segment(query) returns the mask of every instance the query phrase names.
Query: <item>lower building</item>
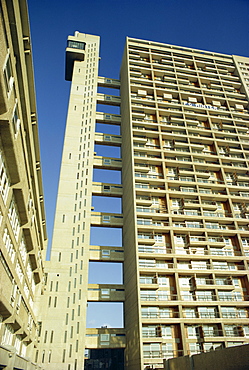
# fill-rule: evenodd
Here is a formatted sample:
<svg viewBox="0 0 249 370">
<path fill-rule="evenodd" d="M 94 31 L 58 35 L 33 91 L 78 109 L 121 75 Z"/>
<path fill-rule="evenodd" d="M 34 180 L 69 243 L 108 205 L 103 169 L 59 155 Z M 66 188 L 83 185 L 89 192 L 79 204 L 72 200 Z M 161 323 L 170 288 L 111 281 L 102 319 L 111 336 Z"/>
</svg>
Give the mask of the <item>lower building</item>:
<svg viewBox="0 0 249 370">
<path fill-rule="evenodd" d="M 37 297 L 43 292 L 43 252 L 46 246 L 46 233 L 40 158 L 34 85 L 28 15 L 26 1 L 22 0 L 0 0 L 0 7 L 0 150 L 0 368 L 17 369 L 38 369 L 34 364 L 39 327 L 37 319 Z"/>
</svg>

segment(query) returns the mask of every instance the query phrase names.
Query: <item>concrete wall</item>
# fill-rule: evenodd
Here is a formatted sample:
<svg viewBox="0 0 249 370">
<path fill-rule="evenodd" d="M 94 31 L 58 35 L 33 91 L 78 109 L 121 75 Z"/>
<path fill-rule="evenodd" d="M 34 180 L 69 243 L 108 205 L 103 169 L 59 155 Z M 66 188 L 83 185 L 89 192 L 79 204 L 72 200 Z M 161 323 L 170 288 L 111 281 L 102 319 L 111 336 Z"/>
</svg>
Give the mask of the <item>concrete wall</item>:
<svg viewBox="0 0 249 370">
<path fill-rule="evenodd" d="M 249 370 L 249 345 L 243 345 L 241 346 L 232 347 L 191 356 L 192 357 L 186 356 L 175 358 L 170 359 L 165 361 L 164 366 L 165 370 Z"/>
</svg>

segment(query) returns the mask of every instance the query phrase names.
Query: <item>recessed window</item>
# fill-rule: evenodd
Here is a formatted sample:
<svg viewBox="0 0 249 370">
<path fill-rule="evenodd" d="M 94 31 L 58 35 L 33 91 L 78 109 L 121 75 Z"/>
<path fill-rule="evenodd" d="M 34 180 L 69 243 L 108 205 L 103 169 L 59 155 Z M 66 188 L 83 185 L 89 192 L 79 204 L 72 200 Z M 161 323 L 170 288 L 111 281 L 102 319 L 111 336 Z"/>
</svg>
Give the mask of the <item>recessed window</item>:
<svg viewBox="0 0 249 370">
<path fill-rule="evenodd" d="M 13 74 L 11 66 L 10 59 L 9 55 L 8 54 L 6 64 L 4 70 L 4 75 L 5 85 L 7 92 L 8 93 L 9 93 L 13 86 L 14 81 Z"/>
<path fill-rule="evenodd" d="M 110 289 L 106 289 L 105 288 L 101 289 L 101 298 L 110 298 Z"/>
<path fill-rule="evenodd" d="M 103 218 L 102 219 L 104 223 L 110 223 L 110 216 L 105 215 L 101 217 Z"/>
<path fill-rule="evenodd" d="M 110 341 L 110 335 L 108 334 L 100 334 L 100 344 L 103 345 L 109 345 Z"/>
<path fill-rule="evenodd" d="M 67 47 L 73 48 L 76 49 L 85 50 L 86 43 L 77 41 L 68 40 Z"/>
<path fill-rule="evenodd" d="M 110 258 L 110 250 L 102 250 L 102 258 Z"/>
</svg>

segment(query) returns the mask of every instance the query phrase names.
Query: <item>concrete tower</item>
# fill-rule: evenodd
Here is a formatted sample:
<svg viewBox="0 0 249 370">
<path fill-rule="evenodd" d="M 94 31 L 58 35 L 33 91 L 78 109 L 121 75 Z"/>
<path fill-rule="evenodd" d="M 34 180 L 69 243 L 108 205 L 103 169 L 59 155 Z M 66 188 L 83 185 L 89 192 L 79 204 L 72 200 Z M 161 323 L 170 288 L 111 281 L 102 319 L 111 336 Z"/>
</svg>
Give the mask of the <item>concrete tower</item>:
<svg viewBox="0 0 249 370">
<path fill-rule="evenodd" d="M 46 365 L 46 369 L 76 370 L 89 367 L 94 363 L 84 359 L 84 349 L 124 349 L 126 370 L 163 369 L 163 359 L 249 342 L 248 309 L 249 286 L 248 277 L 249 239 L 249 175 L 249 116 L 248 109 L 249 59 L 153 42 L 127 38 L 121 70 L 120 80 L 98 77 L 99 37 L 78 33 L 69 37 L 66 52 L 66 79 L 72 81 L 58 194 L 51 258 L 46 267 L 47 275 L 46 292 L 42 299 L 40 348 L 37 360 Z M 124 329 L 106 328 L 86 329 L 87 302 L 124 302 Z M 90 261 L 123 263 L 123 284 L 88 284 L 88 269 Z M 123 245 L 119 247 L 89 245 L 91 226 L 123 227 Z M 122 197 L 122 214 L 94 212 L 92 208 L 92 195 Z M 93 181 L 94 168 L 122 171 L 122 185 Z M 93 144 L 122 146 L 122 159 L 97 156 Z M 121 125 L 121 135 L 95 133 L 95 122 Z M 121 115 L 96 112 L 96 103 L 121 106 Z M 120 97 L 97 93 L 97 86 L 120 88 Z"/>
</svg>

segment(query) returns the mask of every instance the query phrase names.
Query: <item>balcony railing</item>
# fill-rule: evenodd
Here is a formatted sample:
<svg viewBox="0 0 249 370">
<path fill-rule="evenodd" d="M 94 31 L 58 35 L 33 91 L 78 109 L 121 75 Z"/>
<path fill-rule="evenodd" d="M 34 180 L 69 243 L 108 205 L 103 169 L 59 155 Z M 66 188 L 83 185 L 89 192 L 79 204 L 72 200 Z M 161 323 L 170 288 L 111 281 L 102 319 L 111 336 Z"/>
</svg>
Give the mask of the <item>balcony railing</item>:
<svg viewBox="0 0 249 370">
<path fill-rule="evenodd" d="M 144 358 L 157 358 L 164 359 L 170 357 L 176 357 L 181 356 L 183 355 L 183 351 L 179 350 L 162 350 L 158 351 L 145 351 L 143 352 Z"/>
<path fill-rule="evenodd" d="M 153 253 L 160 254 L 168 254 L 172 253 L 172 251 L 171 249 L 164 246 L 147 246 L 139 245 L 138 247 L 138 251 L 141 253 L 148 253 L 155 254 Z"/>
</svg>

